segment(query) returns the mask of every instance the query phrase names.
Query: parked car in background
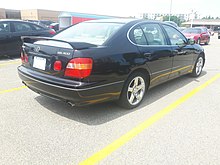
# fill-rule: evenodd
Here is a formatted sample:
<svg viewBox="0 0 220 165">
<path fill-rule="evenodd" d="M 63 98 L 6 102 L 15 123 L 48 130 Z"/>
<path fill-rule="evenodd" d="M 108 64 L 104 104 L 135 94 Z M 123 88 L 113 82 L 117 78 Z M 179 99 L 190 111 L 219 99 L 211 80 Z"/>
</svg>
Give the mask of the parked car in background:
<svg viewBox="0 0 220 165">
<path fill-rule="evenodd" d="M 208 29 L 208 31 L 210 35 L 210 36 L 214 36 L 214 32 L 213 29 Z"/>
<path fill-rule="evenodd" d="M 178 77 L 187 74 L 197 77 L 201 74 L 205 61 L 205 56 L 203 48 L 199 45 L 190 42 L 184 35 L 171 25 L 156 21 L 151 21 L 131 19 L 106 19 L 102 20 L 95 20 L 80 23 L 66 29 L 51 38 L 27 37 L 23 38 L 24 43 L 22 47 L 22 52 L 21 57 L 22 61 L 22 65 L 18 67 L 18 72 L 20 77 L 25 85 L 32 90 L 40 94 L 67 102 L 73 106 L 78 106 L 98 103 L 108 101 L 117 100 L 120 105 L 129 109 L 137 107 L 143 99 L 146 91 L 150 88 L 167 81 Z"/>
<path fill-rule="evenodd" d="M 218 39 L 220 39 L 220 26 L 216 26 L 214 29 L 214 30 L 217 34 Z"/>
<path fill-rule="evenodd" d="M 203 43 L 207 45 L 209 44 L 210 40 L 210 33 L 209 33 L 207 28 L 205 27 L 194 27 L 192 28 L 188 28 L 182 31 L 182 32 L 186 37 L 190 39 L 194 39 L 196 43 L 200 44 Z"/>
<path fill-rule="evenodd" d="M 49 28 L 52 23 L 56 23 L 54 21 L 46 20 L 39 20 L 39 25 L 44 26 Z"/>
<path fill-rule="evenodd" d="M 56 30 L 54 31 L 59 31 L 59 23 L 53 23 L 52 24 L 51 23 L 49 27 L 51 27 L 49 28 Z"/>
<path fill-rule="evenodd" d="M 54 21 L 46 20 L 27 20 L 25 21 L 31 22 L 44 27 L 50 28 L 50 26 L 52 23 L 56 23 Z"/>
<path fill-rule="evenodd" d="M 21 44 L 22 46 L 21 36 L 41 36 L 50 37 L 54 35 L 55 33 L 55 31 L 51 29 L 46 28 L 29 22 L 18 20 L 6 20 L 2 19 L 1 21 L 0 19 L 0 56 L 3 55 L 19 55 L 21 51 Z"/>
</svg>

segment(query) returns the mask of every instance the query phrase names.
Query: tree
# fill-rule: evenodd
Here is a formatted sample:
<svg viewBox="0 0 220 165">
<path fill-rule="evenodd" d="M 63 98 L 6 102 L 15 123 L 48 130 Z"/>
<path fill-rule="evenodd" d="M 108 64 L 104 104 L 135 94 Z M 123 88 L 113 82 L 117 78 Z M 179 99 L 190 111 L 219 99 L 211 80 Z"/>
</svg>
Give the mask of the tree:
<svg viewBox="0 0 220 165">
<path fill-rule="evenodd" d="M 214 19 L 214 17 L 212 17 L 209 15 L 210 16 L 206 16 L 201 19 Z"/>
<path fill-rule="evenodd" d="M 170 22 L 171 21 L 175 22 L 178 26 L 180 26 L 182 22 L 185 22 L 183 21 L 178 17 L 176 16 L 171 16 L 170 18 Z M 169 16 L 164 16 L 163 19 L 163 21 L 169 21 Z"/>
</svg>

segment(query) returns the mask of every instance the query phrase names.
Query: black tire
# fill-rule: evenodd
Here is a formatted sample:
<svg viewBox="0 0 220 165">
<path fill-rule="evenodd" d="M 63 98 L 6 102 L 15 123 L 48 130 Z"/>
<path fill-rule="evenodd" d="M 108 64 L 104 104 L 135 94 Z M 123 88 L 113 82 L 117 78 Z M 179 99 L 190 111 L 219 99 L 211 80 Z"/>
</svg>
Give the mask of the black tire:
<svg viewBox="0 0 220 165">
<path fill-rule="evenodd" d="M 218 36 L 218 39 L 220 39 L 220 36 Z"/>
<path fill-rule="evenodd" d="M 200 45 L 201 44 L 201 40 L 202 39 L 198 38 L 197 43 L 198 44 Z"/>
<path fill-rule="evenodd" d="M 146 77 L 147 76 L 140 72 L 136 72 L 129 76 L 129 77 L 125 83 L 119 99 L 118 102 L 119 105 L 124 108 L 128 109 L 132 109 L 138 106 L 139 106 L 143 99 L 148 87 L 148 83 Z M 144 86 L 143 87 L 143 88 L 140 87 Z M 129 89 L 130 87 L 130 91 Z M 136 80 L 138 81 L 135 81 Z"/>
<path fill-rule="evenodd" d="M 199 77 L 201 75 L 202 71 L 205 61 L 204 56 L 203 55 L 199 55 L 194 66 L 193 71 L 192 70 L 191 76 L 195 77 Z"/>
<path fill-rule="evenodd" d="M 210 37 L 206 43 L 205 41 L 205 45 L 208 45 L 210 41 Z"/>
</svg>

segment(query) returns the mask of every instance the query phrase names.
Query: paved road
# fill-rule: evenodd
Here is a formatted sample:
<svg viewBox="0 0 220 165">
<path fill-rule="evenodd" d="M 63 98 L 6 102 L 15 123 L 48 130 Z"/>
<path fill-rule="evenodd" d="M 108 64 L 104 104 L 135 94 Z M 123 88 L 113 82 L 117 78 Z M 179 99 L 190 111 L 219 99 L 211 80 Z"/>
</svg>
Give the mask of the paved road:
<svg viewBox="0 0 220 165">
<path fill-rule="evenodd" d="M 113 103 L 107 103 L 81 108 L 73 108 L 65 104 L 39 95 L 25 88 L 19 89 L 22 85 L 17 75 L 16 67 L 20 64 L 19 60 L 0 60 L 0 146 L 0 164 L 76 164 L 87 159 L 95 153 L 104 148 L 131 130 L 135 127 L 174 102 L 179 98 L 211 79 L 215 75 L 220 73 L 220 42 L 216 36 L 212 38 L 210 45 L 204 47 L 206 54 L 206 64 L 201 77 L 195 79 L 188 76 L 182 77 L 159 86 L 150 90 L 144 101 L 140 107 L 134 110 L 123 110 Z M 173 111 L 166 115 L 132 139 L 99 162 L 104 165 L 108 164 L 163 165 L 187 165 L 191 164 L 196 165 L 219 165 L 220 158 L 220 78 L 197 93 L 174 109 Z"/>
</svg>

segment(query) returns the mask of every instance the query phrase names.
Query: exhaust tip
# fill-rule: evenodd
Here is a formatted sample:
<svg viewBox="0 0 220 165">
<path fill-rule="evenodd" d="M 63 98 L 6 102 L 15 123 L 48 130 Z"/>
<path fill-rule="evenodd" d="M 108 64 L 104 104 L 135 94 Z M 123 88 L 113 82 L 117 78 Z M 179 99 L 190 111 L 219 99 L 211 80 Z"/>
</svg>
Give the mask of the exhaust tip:
<svg viewBox="0 0 220 165">
<path fill-rule="evenodd" d="M 67 104 L 73 107 L 75 106 L 75 104 L 71 102 L 67 101 Z"/>
</svg>

